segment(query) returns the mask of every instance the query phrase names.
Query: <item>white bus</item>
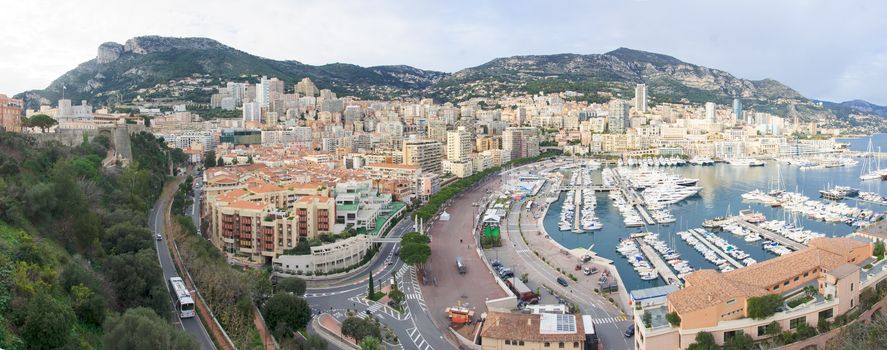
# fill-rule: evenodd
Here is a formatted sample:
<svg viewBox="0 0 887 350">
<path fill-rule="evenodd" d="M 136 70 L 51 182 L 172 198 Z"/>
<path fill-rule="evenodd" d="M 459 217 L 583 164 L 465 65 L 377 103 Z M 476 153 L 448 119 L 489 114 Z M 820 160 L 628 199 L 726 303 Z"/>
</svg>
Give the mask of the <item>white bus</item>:
<svg viewBox="0 0 887 350">
<path fill-rule="evenodd" d="M 194 303 L 192 298 L 183 280 L 179 277 L 173 277 L 169 279 L 170 291 L 175 302 L 175 307 L 181 318 L 189 318 L 195 316 Z"/>
</svg>

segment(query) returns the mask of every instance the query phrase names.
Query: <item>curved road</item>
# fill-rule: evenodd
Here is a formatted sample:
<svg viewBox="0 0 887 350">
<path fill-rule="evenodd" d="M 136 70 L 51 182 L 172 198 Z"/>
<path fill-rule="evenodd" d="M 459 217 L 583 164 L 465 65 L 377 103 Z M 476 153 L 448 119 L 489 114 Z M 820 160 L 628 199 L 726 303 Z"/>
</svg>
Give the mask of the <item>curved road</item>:
<svg viewBox="0 0 887 350">
<path fill-rule="evenodd" d="M 197 340 L 203 350 L 215 350 L 216 348 L 211 338 L 205 329 L 199 317 L 187 318 L 180 318 L 174 307 L 175 299 L 174 301 L 169 293 L 172 304 L 172 313 L 174 316 L 174 323 L 183 330 L 187 332 Z M 165 225 L 164 221 L 166 213 L 161 211 L 169 209 L 168 203 L 171 198 L 165 198 L 162 193 L 149 213 L 149 227 L 155 235 L 159 234 L 164 236 L 164 240 L 166 239 L 165 234 L 163 229 Z M 169 292 L 169 286 L 168 282 L 169 278 L 178 276 L 178 273 L 173 262 L 170 251 L 164 241 L 157 241 L 155 238 L 155 246 L 163 273 L 164 279 L 164 284 Z"/>
<path fill-rule="evenodd" d="M 405 265 L 392 253 L 399 244 L 382 244 L 378 257 L 374 259 L 369 268 L 353 275 L 333 282 L 335 285 L 307 289 L 305 296 L 315 314 L 328 313 L 342 321 L 349 310 L 355 310 L 360 317 L 365 317 L 367 310 L 376 318 L 395 332 L 403 349 L 417 349 L 421 350 L 450 349 L 455 348 L 448 343 L 430 318 L 417 281 L 414 268 Z M 373 271 L 374 280 L 377 287 L 390 282 L 392 272 L 396 272 L 399 287 L 406 295 L 406 312 L 402 314 L 396 312 L 384 305 L 363 301 L 367 293 L 369 269 Z M 391 231 L 388 237 L 397 238 L 413 229 L 413 220 L 406 216 Z M 391 260 L 391 265 L 385 262 Z"/>
</svg>

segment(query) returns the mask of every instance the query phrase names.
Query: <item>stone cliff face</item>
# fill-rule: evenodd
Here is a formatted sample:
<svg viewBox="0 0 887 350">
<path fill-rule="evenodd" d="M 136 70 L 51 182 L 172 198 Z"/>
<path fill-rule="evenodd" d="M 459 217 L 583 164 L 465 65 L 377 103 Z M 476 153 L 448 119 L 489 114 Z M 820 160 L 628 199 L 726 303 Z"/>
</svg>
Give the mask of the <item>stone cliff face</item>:
<svg viewBox="0 0 887 350">
<path fill-rule="evenodd" d="M 124 50 L 131 53 L 143 55 L 155 52 L 162 52 L 179 49 L 204 50 L 211 49 L 230 48 L 214 40 L 206 38 L 183 38 L 171 37 L 149 36 L 141 36 L 127 40 L 124 45 Z"/>
<path fill-rule="evenodd" d="M 453 79 L 468 81 L 489 78 L 508 81 L 526 81 L 535 79 L 556 77 L 572 81 L 591 80 L 630 83 L 646 83 L 664 89 L 670 85 L 678 84 L 683 87 L 707 91 L 719 95 L 742 98 L 789 99 L 804 99 L 799 93 L 777 81 L 769 80 L 755 81 L 737 78 L 726 72 L 684 62 L 670 56 L 635 50 L 621 48 L 607 53 L 586 55 L 568 54 L 536 56 L 518 56 L 496 59 L 480 66 L 459 71 L 444 80 Z"/>
<path fill-rule="evenodd" d="M 112 42 L 107 42 L 102 44 L 98 47 L 98 51 L 96 59 L 97 63 L 104 64 L 112 62 L 118 59 L 124 51 L 124 46 L 120 44 Z"/>
</svg>

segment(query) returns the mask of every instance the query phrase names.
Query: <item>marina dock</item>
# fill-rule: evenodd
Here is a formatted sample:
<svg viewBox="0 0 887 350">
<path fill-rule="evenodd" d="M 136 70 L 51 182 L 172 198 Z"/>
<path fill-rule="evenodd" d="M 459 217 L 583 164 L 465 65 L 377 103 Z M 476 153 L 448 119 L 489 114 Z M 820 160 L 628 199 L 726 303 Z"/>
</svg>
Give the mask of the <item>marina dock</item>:
<svg viewBox="0 0 887 350">
<path fill-rule="evenodd" d="M 573 230 L 576 231 L 580 231 L 581 229 L 580 223 L 582 203 L 582 189 L 580 188 L 574 192 L 573 204 L 575 205 L 576 210 L 574 215 Z"/>
<path fill-rule="evenodd" d="M 635 208 L 643 219 L 645 220 L 648 225 L 652 225 L 658 223 L 649 213 L 645 207 L 641 204 L 636 202 L 635 207 Z"/>
<path fill-rule="evenodd" d="M 707 240 L 703 235 L 701 229 L 691 229 L 687 231 L 689 232 L 697 239 L 703 244 L 713 251 L 721 257 L 737 268 L 741 268 L 746 266 L 736 260 L 731 256 L 715 245 Z"/>
<path fill-rule="evenodd" d="M 656 270 L 660 277 L 669 284 L 676 283 L 681 284 L 681 281 L 669 266 L 655 250 L 642 239 L 636 239 L 637 244 L 638 243 L 641 250 Z"/>
<path fill-rule="evenodd" d="M 747 229 L 764 237 L 770 240 L 778 243 L 782 245 L 790 248 L 796 251 L 806 248 L 806 246 L 800 243 L 794 241 L 776 233 L 769 230 L 764 229 L 758 226 L 736 218 L 733 220 L 742 227 Z"/>
</svg>

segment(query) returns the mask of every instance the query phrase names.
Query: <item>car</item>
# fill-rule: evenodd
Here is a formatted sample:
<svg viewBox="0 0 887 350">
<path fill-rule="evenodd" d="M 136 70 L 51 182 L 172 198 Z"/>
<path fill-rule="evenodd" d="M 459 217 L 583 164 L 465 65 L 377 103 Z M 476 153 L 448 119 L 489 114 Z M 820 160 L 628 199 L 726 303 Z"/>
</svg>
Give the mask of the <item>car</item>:
<svg viewBox="0 0 887 350">
<path fill-rule="evenodd" d="M 156 233 L 155 238 L 157 241 L 161 241 L 162 240 L 162 236 L 161 234 L 157 234 Z"/>
<path fill-rule="evenodd" d="M 569 284 L 568 284 L 567 280 L 563 277 L 558 277 L 556 282 L 564 287 L 568 287 Z"/>
<path fill-rule="evenodd" d="M 491 262 L 491 266 L 495 268 L 498 268 L 502 266 L 502 263 L 498 260 L 494 260 Z"/>
<path fill-rule="evenodd" d="M 591 268 L 587 267 L 583 267 L 583 270 L 582 270 L 585 275 L 589 275 L 594 274 L 598 272 L 598 269 L 594 267 Z"/>
<path fill-rule="evenodd" d="M 624 336 L 627 338 L 633 337 L 635 332 L 635 327 L 632 323 L 624 333 Z"/>
</svg>

